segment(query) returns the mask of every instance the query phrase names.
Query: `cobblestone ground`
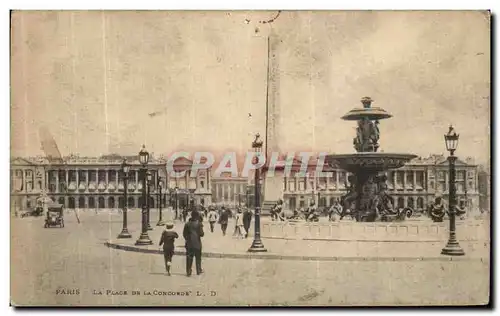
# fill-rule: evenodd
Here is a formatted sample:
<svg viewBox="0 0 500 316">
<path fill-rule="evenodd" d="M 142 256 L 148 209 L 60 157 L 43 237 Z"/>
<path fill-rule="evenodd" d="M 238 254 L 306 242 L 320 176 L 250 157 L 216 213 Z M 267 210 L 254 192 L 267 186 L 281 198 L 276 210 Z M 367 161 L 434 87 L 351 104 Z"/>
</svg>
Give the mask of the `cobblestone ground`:
<svg viewBox="0 0 500 316">
<path fill-rule="evenodd" d="M 164 272 L 164 263 L 161 255 L 136 253 L 110 249 L 102 245 L 106 240 L 115 238 L 119 232 L 121 217 L 114 215 L 80 213 L 80 225 L 70 212 L 66 217 L 66 228 L 43 229 L 43 218 L 12 219 L 11 226 L 11 298 L 15 305 L 154 305 L 161 306 L 184 305 L 324 305 L 471 304 L 487 303 L 489 295 L 489 261 L 476 260 L 443 262 L 425 261 L 378 262 L 374 261 L 311 262 L 275 260 L 204 259 L 203 264 L 206 273 L 198 276 L 185 277 L 184 272 L 185 257 L 174 257 L 173 274 L 170 278 Z M 127 291 L 127 295 L 112 295 L 106 290 Z M 131 223 L 138 222 L 136 214 L 131 216 Z M 131 295 L 134 290 L 139 291 L 140 295 Z M 136 239 L 138 232 L 131 232 Z"/>
</svg>

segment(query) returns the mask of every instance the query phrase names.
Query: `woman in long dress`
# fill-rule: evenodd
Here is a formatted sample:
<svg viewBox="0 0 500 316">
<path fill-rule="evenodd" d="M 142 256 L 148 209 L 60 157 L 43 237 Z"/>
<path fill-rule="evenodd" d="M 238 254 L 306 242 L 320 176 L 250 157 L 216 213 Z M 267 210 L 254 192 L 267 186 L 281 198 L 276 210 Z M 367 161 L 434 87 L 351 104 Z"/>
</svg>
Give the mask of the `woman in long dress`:
<svg viewBox="0 0 500 316">
<path fill-rule="evenodd" d="M 238 208 L 238 210 L 236 216 L 235 227 L 235 231 L 233 237 L 238 238 L 244 238 L 243 229 L 244 231 L 243 216 L 241 208 Z"/>
</svg>

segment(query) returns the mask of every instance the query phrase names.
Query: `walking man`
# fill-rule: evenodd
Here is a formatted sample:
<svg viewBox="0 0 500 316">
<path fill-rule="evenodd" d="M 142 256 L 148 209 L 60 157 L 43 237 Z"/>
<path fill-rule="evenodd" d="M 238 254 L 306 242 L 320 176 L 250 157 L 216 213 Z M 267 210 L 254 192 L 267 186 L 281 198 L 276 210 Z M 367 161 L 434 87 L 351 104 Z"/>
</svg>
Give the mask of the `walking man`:
<svg viewBox="0 0 500 316">
<path fill-rule="evenodd" d="M 215 223 L 217 222 L 218 217 L 219 217 L 217 213 L 214 209 L 215 208 L 210 208 L 210 210 L 207 215 L 210 226 L 210 230 L 213 234 L 214 230 Z"/>
<path fill-rule="evenodd" d="M 200 220 L 200 214 L 194 210 L 191 214 L 191 217 L 184 227 L 183 236 L 185 240 L 186 254 L 186 272 L 187 276 L 191 276 L 192 270 L 193 258 L 195 258 L 195 262 L 197 275 L 203 273 L 201 266 L 202 245 L 201 238 L 204 236 L 203 225 Z"/>
<path fill-rule="evenodd" d="M 245 231 L 245 238 L 249 237 L 248 236 L 249 231 L 253 214 L 252 213 L 250 209 L 246 208 L 244 213 L 243 216 L 243 224 Z"/>
<path fill-rule="evenodd" d="M 170 269 L 174 252 L 174 245 L 175 239 L 179 237 L 177 233 L 173 229 L 175 224 L 171 223 L 167 223 L 165 229 L 162 234 L 160 239 L 159 246 L 163 246 L 165 265 L 168 276 L 170 276 Z"/>
<path fill-rule="evenodd" d="M 219 221 L 223 235 L 224 236 L 226 235 L 227 225 L 228 227 L 229 213 L 229 212 L 223 205 L 222 210 L 220 216 Z"/>
</svg>

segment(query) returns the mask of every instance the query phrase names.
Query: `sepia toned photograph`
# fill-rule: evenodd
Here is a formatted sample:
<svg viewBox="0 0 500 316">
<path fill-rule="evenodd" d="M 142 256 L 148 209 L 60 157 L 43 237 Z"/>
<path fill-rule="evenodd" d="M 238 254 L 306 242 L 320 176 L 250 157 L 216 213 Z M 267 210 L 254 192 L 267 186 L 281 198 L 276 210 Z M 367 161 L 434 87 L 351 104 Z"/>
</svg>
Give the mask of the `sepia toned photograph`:
<svg viewBox="0 0 500 316">
<path fill-rule="evenodd" d="M 480 306 L 490 304 L 491 188 L 491 11 L 297 11 L 287 10 L 245 11 L 119 11 L 46 11 L 12 10 L 10 18 L 10 305 L 18 307 L 140 306 L 147 307 L 305 306 L 360 307 L 426 306 Z"/>
</svg>

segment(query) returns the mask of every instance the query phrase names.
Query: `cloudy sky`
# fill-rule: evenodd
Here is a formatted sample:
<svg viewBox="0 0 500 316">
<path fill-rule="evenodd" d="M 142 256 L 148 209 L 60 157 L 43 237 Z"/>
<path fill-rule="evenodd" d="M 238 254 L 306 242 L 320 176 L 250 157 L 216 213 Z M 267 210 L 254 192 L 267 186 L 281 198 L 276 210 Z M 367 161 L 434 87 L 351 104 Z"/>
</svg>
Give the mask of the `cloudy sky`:
<svg viewBox="0 0 500 316">
<path fill-rule="evenodd" d="M 135 154 L 144 142 L 151 152 L 167 154 L 177 150 L 246 151 L 250 146 L 254 132 L 265 132 L 267 45 L 266 37 L 270 31 L 269 24 L 258 23 L 273 17 L 277 12 L 164 12 L 15 12 L 12 17 L 12 86 L 11 121 L 12 155 L 40 155 L 39 128 L 45 125 L 50 129 L 63 155 L 74 153 L 91 156 L 108 153 Z M 381 122 L 381 149 L 385 152 L 405 152 L 423 155 L 445 152 L 443 136 L 451 122 L 461 134 L 458 156 L 473 156 L 481 163 L 489 160 L 490 26 L 488 15 L 483 12 L 346 12 L 339 11 L 294 12 L 284 11 L 272 25 L 278 44 L 275 53 L 279 62 L 279 147 L 283 152 L 306 150 L 340 153 L 353 153 L 352 140 L 355 134 L 355 123 L 342 121 L 339 117 L 360 104 L 361 96 L 371 96 L 377 105 L 394 116 Z"/>
</svg>

